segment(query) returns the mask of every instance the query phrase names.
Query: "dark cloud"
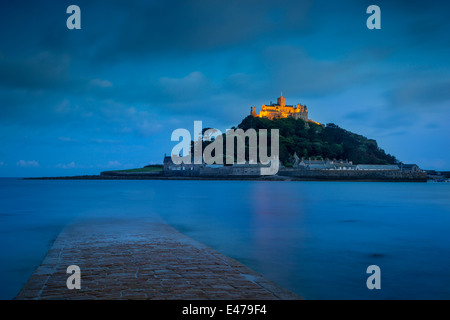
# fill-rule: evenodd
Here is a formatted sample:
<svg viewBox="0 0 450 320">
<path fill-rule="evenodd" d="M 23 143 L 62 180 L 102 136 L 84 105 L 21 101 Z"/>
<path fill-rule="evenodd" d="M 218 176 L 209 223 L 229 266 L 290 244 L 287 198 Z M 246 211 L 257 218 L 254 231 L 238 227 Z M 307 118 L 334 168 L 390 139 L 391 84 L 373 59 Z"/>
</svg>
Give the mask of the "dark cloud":
<svg viewBox="0 0 450 320">
<path fill-rule="evenodd" d="M 314 120 L 317 114 L 338 124 L 343 123 L 363 134 L 367 131 L 402 138 L 416 131 L 442 133 L 443 121 L 433 122 L 430 113 L 441 119 L 448 119 L 450 39 L 447 35 L 450 23 L 446 13 L 450 6 L 450 2 L 402 1 L 379 0 L 377 4 L 382 8 L 382 30 L 370 31 L 365 27 L 367 5 L 374 4 L 368 0 L 331 1 L 211 0 L 171 1 L 97 1 L 77 0 L 82 12 L 82 30 L 69 31 L 66 27 L 66 8 L 72 1 L 30 1 L 4 1 L 0 15 L 0 138 L 6 152 L 17 156 L 2 156 L 1 162 L 14 164 L 21 160 L 38 162 L 43 169 L 50 162 L 59 169 L 97 167 L 94 163 L 128 164 L 127 154 L 150 161 L 160 161 L 161 153 L 170 151 L 170 131 L 180 127 L 190 128 L 193 120 L 203 120 L 205 125 L 223 130 L 237 124 L 248 114 L 250 106 L 257 106 L 275 99 L 282 90 L 290 103 L 307 103 Z M 50 160 L 49 154 L 55 154 L 55 149 L 63 152 Z M 408 144 L 397 143 L 407 149 Z"/>
<path fill-rule="evenodd" d="M 179 55 L 222 49 L 231 46 L 245 45 L 261 38 L 272 39 L 276 37 L 283 38 L 304 29 L 308 18 L 309 1 L 258 1 L 254 0 L 246 1 L 239 0 L 223 1 L 196 0 L 192 1 L 170 1 L 138 2 L 131 8 L 127 2 L 115 1 L 110 5 L 119 15 L 119 25 L 110 20 L 109 24 L 115 30 L 114 37 L 111 43 L 104 43 L 99 54 L 105 57 L 110 56 L 112 52 L 120 57 L 124 54 L 141 56 L 146 54 L 171 53 Z"/>
<path fill-rule="evenodd" d="M 347 113 L 343 116 L 345 119 L 359 121 L 366 121 L 370 119 L 373 115 L 374 114 L 370 111 L 364 110 L 366 111 L 355 111 Z"/>
<path fill-rule="evenodd" d="M 444 75 L 438 74 L 432 75 L 428 74 L 427 76 L 419 76 L 405 80 L 389 92 L 388 97 L 393 108 L 411 111 L 417 113 L 434 113 L 443 109 L 447 109 L 450 104 L 450 79 Z"/>
<path fill-rule="evenodd" d="M 10 58 L 4 56 L 0 56 L 0 85 L 7 87 L 31 89 L 43 89 L 53 87 L 62 87 L 67 83 L 70 64 L 70 58 L 67 56 L 56 56 L 49 52 L 41 52 L 36 55 L 22 59 Z"/>
<path fill-rule="evenodd" d="M 309 55 L 300 48 L 286 45 L 287 46 L 272 46 L 265 49 L 263 56 L 263 64 L 267 73 L 265 77 L 269 80 L 267 83 L 268 87 L 276 87 L 280 90 L 284 90 L 288 92 L 293 92 L 306 97 L 311 97 L 331 95 L 346 89 L 355 84 L 359 84 L 363 81 L 370 81 L 371 77 L 368 76 L 367 72 L 374 72 L 371 70 L 364 70 L 363 66 L 364 61 L 348 58 L 341 60 L 336 60 L 316 58 Z"/>
</svg>

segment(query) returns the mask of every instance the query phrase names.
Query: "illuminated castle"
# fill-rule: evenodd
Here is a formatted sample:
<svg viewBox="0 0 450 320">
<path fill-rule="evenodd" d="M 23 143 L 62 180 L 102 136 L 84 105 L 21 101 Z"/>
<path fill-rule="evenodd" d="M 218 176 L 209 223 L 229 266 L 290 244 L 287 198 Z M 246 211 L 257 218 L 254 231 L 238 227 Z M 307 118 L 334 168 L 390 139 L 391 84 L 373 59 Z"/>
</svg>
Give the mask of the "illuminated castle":
<svg viewBox="0 0 450 320">
<path fill-rule="evenodd" d="M 297 104 L 296 106 L 290 105 L 285 105 L 285 99 L 282 95 L 277 99 L 277 103 L 273 105 L 272 101 L 269 106 L 264 104 L 263 103 L 261 112 L 258 115 L 256 112 L 256 107 L 251 107 L 251 115 L 255 117 L 266 118 L 270 119 L 294 117 L 292 118 L 297 119 L 301 119 L 308 122 L 308 113 L 306 105 Z"/>
</svg>

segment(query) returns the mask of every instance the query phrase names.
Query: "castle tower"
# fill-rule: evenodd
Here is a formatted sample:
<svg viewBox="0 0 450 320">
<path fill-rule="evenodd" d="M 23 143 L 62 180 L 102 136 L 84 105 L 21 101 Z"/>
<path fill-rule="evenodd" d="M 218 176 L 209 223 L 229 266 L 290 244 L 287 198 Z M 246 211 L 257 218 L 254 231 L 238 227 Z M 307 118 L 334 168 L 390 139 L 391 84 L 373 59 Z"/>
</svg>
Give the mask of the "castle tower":
<svg viewBox="0 0 450 320">
<path fill-rule="evenodd" d="M 285 105 L 285 99 L 282 95 L 282 92 L 281 95 L 278 99 L 277 97 L 277 104 L 282 107 L 286 106 Z"/>
</svg>

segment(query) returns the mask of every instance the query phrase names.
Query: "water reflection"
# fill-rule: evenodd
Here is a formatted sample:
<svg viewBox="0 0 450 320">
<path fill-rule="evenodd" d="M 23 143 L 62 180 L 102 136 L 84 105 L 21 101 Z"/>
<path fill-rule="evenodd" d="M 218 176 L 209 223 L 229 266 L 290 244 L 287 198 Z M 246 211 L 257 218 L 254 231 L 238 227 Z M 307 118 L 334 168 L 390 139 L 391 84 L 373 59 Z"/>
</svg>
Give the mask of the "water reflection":
<svg viewBox="0 0 450 320">
<path fill-rule="evenodd" d="M 450 297 L 450 276 L 447 271 L 450 261 L 450 184 L 301 182 L 207 181 L 31 181 L 0 179 L 0 268 L 1 298 L 8 299 L 14 296 L 46 253 L 53 239 L 64 226 L 77 216 L 97 218 L 128 217 L 132 219 L 161 217 L 184 233 L 246 264 L 275 282 L 296 292 L 308 299 L 378 299 L 382 298 L 413 299 L 444 299 Z M 382 290 L 370 291 L 365 286 L 367 265 L 378 264 L 382 271 Z"/>
</svg>

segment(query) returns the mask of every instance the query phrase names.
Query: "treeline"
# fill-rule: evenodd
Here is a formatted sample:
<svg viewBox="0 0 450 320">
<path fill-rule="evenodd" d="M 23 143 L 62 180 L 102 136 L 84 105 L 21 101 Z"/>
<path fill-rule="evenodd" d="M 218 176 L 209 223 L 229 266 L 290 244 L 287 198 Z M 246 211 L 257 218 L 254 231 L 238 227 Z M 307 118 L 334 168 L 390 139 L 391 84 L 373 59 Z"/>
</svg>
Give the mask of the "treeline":
<svg viewBox="0 0 450 320">
<path fill-rule="evenodd" d="M 400 162 L 393 156 L 386 153 L 383 149 L 379 148 L 376 141 L 343 129 L 336 125 L 331 123 L 324 126 L 311 122 L 306 122 L 300 119 L 287 118 L 270 120 L 263 118 L 256 118 L 252 116 L 248 116 L 239 124 L 238 128 L 245 130 L 252 128 L 258 132 L 259 129 L 267 129 L 270 133 L 270 129 L 279 129 L 280 138 L 279 143 L 280 160 L 286 166 L 292 165 L 293 161 L 293 155 L 296 153 L 299 157 L 323 159 L 346 159 L 357 164 L 395 164 Z"/>
</svg>

